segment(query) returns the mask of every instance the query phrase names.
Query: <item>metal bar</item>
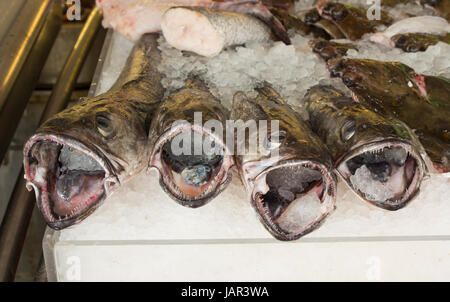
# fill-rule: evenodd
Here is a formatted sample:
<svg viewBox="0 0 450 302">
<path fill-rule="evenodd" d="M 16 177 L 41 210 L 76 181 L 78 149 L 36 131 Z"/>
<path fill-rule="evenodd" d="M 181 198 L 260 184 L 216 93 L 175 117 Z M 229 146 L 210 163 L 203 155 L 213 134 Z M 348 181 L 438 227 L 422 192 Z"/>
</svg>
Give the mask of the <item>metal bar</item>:
<svg viewBox="0 0 450 302">
<path fill-rule="evenodd" d="M 5 154 L 12 139 L 31 95 L 38 80 L 46 60 L 55 41 L 62 24 L 61 5 L 59 1 L 52 1 L 54 4 L 46 18 L 36 39 L 32 46 L 31 50 L 21 66 L 18 63 L 12 66 L 10 71 L 17 74 L 13 83 L 11 83 L 13 76 L 8 77 L 8 83 L 1 87 L 0 97 L 6 97 L 0 112 L 0 162 L 2 161 Z M 14 52 L 14 49 L 9 50 Z"/>
<path fill-rule="evenodd" d="M 20 71 L 24 65 L 27 58 L 32 48 L 33 43 L 35 42 L 50 11 L 54 0 L 30 0 L 20 9 L 14 9 L 18 12 L 18 16 L 14 16 L 17 21 L 13 24 L 8 32 L 2 40 L 0 46 L 0 56 L 2 60 L 0 62 L 0 111 L 2 111 L 8 97 L 13 86 L 16 81 Z M 2 5 L 2 7 L 6 5 L 11 6 L 15 6 L 10 3 Z"/>
<path fill-rule="evenodd" d="M 15 0 L 13 1 L 0 1 L 0 10 L 2 13 L 2 18 L 0 21 L 0 41 L 2 41 L 9 31 L 11 26 L 23 8 L 26 3 L 26 0 Z"/>
<path fill-rule="evenodd" d="M 62 71 L 50 96 L 43 114 L 41 118 L 41 123 L 65 108 L 76 83 L 76 81 L 81 71 L 84 62 L 92 45 L 97 32 L 101 25 L 102 15 L 101 11 L 96 6 L 91 13 L 76 42 L 72 51 L 67 59 Z"/>
<path fill-rule="evenodd" d="M 10 200 L 3 220 L 0 229 L 0 281 L 13 281 L 31 216 L 35 202 L 35 197 L 33 192 L 28 192 L 25 186 L 26 182 L 23 178 L 23 167 L 22 171 L 17 182 Z M 92 45 L 97 32 L 100 27 L 102 17 L 101 13 L 96 7 L 91 13 L 73 49 L 66 62 L 52 94 L 41 117 L 41 122 L 46 120 L 66 107 L 71 93 L 84 61 Z"/>
</svg>

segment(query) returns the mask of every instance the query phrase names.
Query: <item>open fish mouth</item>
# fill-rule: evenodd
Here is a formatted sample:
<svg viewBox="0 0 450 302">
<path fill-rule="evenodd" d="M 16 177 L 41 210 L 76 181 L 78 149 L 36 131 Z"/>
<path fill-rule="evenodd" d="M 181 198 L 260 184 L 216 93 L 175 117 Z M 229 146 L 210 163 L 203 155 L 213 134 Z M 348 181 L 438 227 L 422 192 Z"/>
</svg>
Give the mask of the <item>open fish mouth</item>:
<svg viewBox="0 0 450 302">
<path fill-rule="evenodd" d="M 411 201 L 417 194 L 424 175 L 424 170 L 423 163 L 419 154 L 409 144 L 398 142 L 379 142 L 365 145 L 354 150 L 337 163 L 337 170 L 349 185 L 365 200 L 379 207 L 389 210 L 397 210 L 403 207 Z"/>
<path fill-rule="evenodd" d="M 155 145 L 155 150 L 151 158 L 150 167 L 156 167 L 160 173 L 160 183 L 162 187 L 170 197 L 180 204 L 187 207 L 196 208 L 204 205 L 216 196 L 228 185 L 231 180 L 231 173 L 230 168 L 233 164 L 232 156 L 227 151 L 222 140 L 200 127 L 188 125 L 176 129 L 164 135 L 159 140 Z M 213 146 L 209 150 L 205 151 L 203 146 Z M 189 146 L 182 146 L 188 141 Z M 183 141 L 183 138 L 189 138 L 193 138 Z"/>
<path fill-rule="evenodd" d="M 295 240 L 317 228 L 324 220 L 335 208 L 335 200 L 336 186 L 334 178 L 323 165 L 310 161 L 288 161 L 280 165 L 275 166 L 263 172 L 255 180 L 252 195 L 252 203 L 264 225 L 274 237 L 280 240 Z"/>
<path fill-rule="evenodd" d="M 80 141 L 64 136 L 49 134 L 37 134 L 30 138 L 24 149 L 24 162 L 25 176 L 28 181 L 26 187 L 34 189 L 38 206 L 46 222 L 51 228 L 59 230 L 79 222 L 85 218 L 95 210 L 105 198 L 107 194 L 118 181 L 115 176 L 111 176 L 111 169 L 108 160 L 97 150 L 93 151 Z"/>
</svg>

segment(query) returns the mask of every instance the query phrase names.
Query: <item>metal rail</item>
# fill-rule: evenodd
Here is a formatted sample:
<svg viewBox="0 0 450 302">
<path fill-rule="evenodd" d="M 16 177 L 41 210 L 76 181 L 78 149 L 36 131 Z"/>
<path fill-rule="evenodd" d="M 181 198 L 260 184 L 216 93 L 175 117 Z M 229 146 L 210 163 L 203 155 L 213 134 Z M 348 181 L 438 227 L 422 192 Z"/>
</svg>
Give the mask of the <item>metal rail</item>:
<svg viewBox="0 0 450 302">
<path fill-rule="evenodd" d="M 41 123 L 43 122 L 66 107 L 84 63 L 98 31 L 101 25 L 102 15 L 101 11 L 96 6 L 91 13 L 83 28 L 73 49 L 67 59 L 60 75 L 52 91 L 41 119 Z"/>
<path fill-rule="evenodd" d="M 0 228 L 0 281 L 13 281 L 31 216 L 34 208 L 35 198 L 33 192 L 28 192 L 25 186 L 26 182 L 23 178 L 23 167 L 13 192 Z M 73 49 L 67 59 L 42 115 L 40 121 L 43 122 L 66 107 L 78 76 L 95 38 L 100 27 L 102 18 L 102 13 L 96 8 L 94 8 L 81 32 Z"/>
<path fill-rule="evenodd" d="M 0 45 L 0 162 L 2 161 L 10 143 L 39 77 L 49 53 L 55 41 L 62 24 L 61 7 L 60 1 L 49 0 L 43 1 L 39 1 L 33 0 L 26 4 L 18 15 L 18 19 Z"/>
</svg>

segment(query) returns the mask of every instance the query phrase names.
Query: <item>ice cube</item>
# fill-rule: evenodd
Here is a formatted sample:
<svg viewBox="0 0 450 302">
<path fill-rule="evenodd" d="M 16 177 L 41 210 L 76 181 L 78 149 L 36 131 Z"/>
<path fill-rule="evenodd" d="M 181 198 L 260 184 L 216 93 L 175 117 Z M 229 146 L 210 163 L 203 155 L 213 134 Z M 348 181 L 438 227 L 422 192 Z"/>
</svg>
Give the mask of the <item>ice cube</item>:
<svg viewBox="0 0 450 302">
<path fill-rule="evenodd" d="M 296 199 L 292 201 L 277 220 L 278 225 L 284 230 L 291 233 L 298 232 L 304 229 L 310 224 L 320 215 L 321 211 L 320 200 L 315 192 L 312 190 L 305 194 L 298 195 Z"/>
</svg>

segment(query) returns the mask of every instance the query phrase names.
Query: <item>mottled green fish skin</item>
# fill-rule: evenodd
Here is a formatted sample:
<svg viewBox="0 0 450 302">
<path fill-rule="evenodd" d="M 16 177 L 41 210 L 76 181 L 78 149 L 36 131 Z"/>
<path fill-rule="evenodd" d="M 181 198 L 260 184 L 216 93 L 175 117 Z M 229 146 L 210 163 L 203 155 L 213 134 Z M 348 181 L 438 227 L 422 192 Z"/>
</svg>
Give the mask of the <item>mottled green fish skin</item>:
<svg viewBox="0 0 450 302">
<path fill-rule="evenodd" d="M 199 77 L 193 76 L 189 76 L 184 87 L 166 96 L 158 109 L 152 122 L 149 139 L 153 149 L 151 153 L 153 159 L 162 146 L 156 141 L 161 141 L 179 121 L 185 121 L 192 125 L 195 125 L 195 114 L 201 114 L 202 126 L 209 121 L 217 121 L 221 123 L 224 130 L 226 126 L 226 121 L 229 117 L 229 112 L 221 103 L 218 99 L 213 96 L 204 82 Z M 160 184 L 164 191 L 175 201 L 183 206 L 195 208 L 205 205 L 213 199 L 227 187 L 231 180 L 231 171 L 227 165 L 223 173 L 220 172 L 216 181 L 216 185 L 213 191 L 200 199 L 185 199 L 177 196 L 170 190 L 163 173 L 161 170 Z M 225 135 L 223 135 L 221 144 L 225 147 Z M 228 156 L 225 156 L 223 161 L 227 162 Z"/>
<path fill-rule="evenodd" d="M 378 144 L 383 145 L 387 143 L 392 145 L 401 143 L 408 145 L 418 154 L 420 149 L 420 144 L 407 127 L 401 122 L 397 120 L 379 115 L 360 103 L 356 103 L 352 98 L 346 96 L 339 90 L 331 86 L 318 85 L 309 89 L 304 99 L 309 117 L 309 123 L 312 129 L 325 143 L 331 153 L 337 167 L 349 156 L 353 156 L 360 152 L 362 153 L 365 147 Z M 366 199 L 364 195 L 358 192 L 356 193 L 368 202 L 376 206 L 389 210 L 397 210 L 407 205 L 414 197 L 418 193 L 424 169 L 424 164 L 420 156 L 416 156 L 418 170 L 420 174 L 417 188 L 411 195 L 409 199 L 405 200 L 400 203 L 392 202 L 378 202 Z M 347 131 L 351 131 L 351 135 L 346 136 Z"/>
<path fill-rule="evenodd" d="M 164 90 L 161 84 L 162 77 L 157 68 L 161 58 L 157 45 L 158 34 L 149 34 L 143 36 L 135 45 L 117 81 L 109 91 L 95 97 L 82 98 L 79 103 L 55 115 L 41 125 L 24 150 L 24 161 L 25 171 L 32 163 L 32 156 L 29 152 L 33 150 L 34 142 L 40 143 L 51 137 L 57 137 L 60 145 L 69 140 L 72 145 L 76 145 L 86 152 L 94 154 L 104 162 L 107 175 L 115 180 L 100 200 L 76 216 L 57 221 L 50 220 L 44 215 L 49 226 L 55 229 L 61 229 L 79 222 L 91 214 L 101 203 L 111 191 L 142 171 L 147 167 L 149 150 L 148 141 L 149 126 L 154 114 L 164 95 Z M 43 194 L 39 194 L 38 205 L 43 213 L 41 201 Z M 46 191 L 47 187 L 38 189 Z"/>
<path fill-rule="evenodd" d="M 449 85 L 448 79 L 424 76 L 427 96 L 423 96 L 415 80 L 421 76 L 416 74 L 413 69 L 401 63 L 393 62 L 385 62 L 363 59 L 336 59 L 328 61 L 328 67 L 332 77 L 340 77 L 346 86 L 351 90 L 358 101 L 377 113 L 403 121 L 416 133 L 430 158 L 438 171 L 446 173 L 450 170 L 450 138 L 449 134 L 450 124 L 450 110 L 448 97 Z"/>
<path fill-rule="evenodd" d="M 439 35 L 428 34 L 422 33 L 409 33 L 405 34 L 399 34 L 392 37 L 391 39 L 394 43 L 396 47 L 401 49 L 406 52 L 413 52 L 426 51 L 429 46 L 435 45 L 440 42 L 450 44 L 450 34 L 444 35 L 445 36 Z"/>
<path fill-rule="evenodd" d="M 278 153 L 279 157 L 274 159 L 263 143 L 259 143 L 256 153 L 235 154 L 235 162 L 242 181 L 246 185 L 246 189 L 252 191 L 255 179 L 269 169 L 296 161 L 317 163 L 326 171 L 324 176 L 329 180 L 324 194 L 328 194 L 333 200 L 336 192 L 335 178 L 332 169 L 333 162 L 329 152 L 324 144 L 297 112 L 285 103 L 277 92 L 266 83 L 256 89 L 258 95 L 253 100 L 240 93 L 235 95 L 232 108 L 231 119 L 235 121 L 240 120 L 244 122 L 266 120 L 269 128 L 271 121 L 279 121 L 279 130 L 283 132 L 283 138 L 279 142 Z M 251 197 L 251 203 L 264 227 L 278 240 L 295 240 L 311 232 L 322 224 L 326 216 L 298 234 L 289 234 L 279 230 L 276 224 L 259 211 L 256 200 Z M 249 145 L 249 135 L 245 135 L 245 146 Z"/>
</svg>

